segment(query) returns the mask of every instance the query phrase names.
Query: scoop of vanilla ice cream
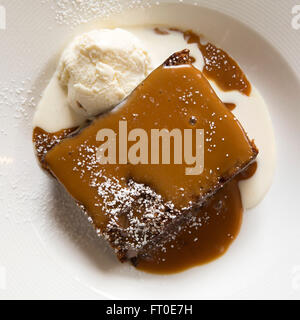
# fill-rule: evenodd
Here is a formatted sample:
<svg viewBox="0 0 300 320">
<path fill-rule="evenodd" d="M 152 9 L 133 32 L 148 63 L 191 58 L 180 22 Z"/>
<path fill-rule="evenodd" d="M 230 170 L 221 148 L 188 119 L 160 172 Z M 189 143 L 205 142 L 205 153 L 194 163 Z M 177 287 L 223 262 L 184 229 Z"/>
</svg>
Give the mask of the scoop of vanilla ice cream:
<svg viewBox="0 0 300 320">
<path fill-rule="evenodd" d="M 116 105 L 135 89 L 145 78 L 150 71 L 150 60 L 148 55 L 142 47 L 139 40 L 135 36 L 129 32 L 119 28 L 114 29 L 105 29 L 95 30 L 78 36 L 67 48 L 63 53 L 58 68 L 58 77 L 62 85 L 67 88 L 68 94 L 68 101 L 70 105 L 75 111 L 88 117 L 101 113 Z"/>
</svg>

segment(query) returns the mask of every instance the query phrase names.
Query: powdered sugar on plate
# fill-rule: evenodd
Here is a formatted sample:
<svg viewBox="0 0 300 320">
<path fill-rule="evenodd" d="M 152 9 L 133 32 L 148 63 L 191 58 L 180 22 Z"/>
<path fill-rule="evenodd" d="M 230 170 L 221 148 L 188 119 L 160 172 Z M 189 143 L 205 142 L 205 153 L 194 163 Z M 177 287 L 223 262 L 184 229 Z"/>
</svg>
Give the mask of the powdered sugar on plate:
<svg viewBox="0 0 300 320">
<path fill-rule="evenodd" d="M 75 27 L 81 24 L 86 23 L 96 18 L 106 18 L 113 14 L 117 14 L 121 12 L 126 9 L 143 8 L 151 7 L 152 4 L 158 5 L 160 1 L 142 0 L 131 0 L 127 1 L 109 0 L 102 1 L 96 0 L 43 0 L 42 3 L 51 3 L 51 8 L 55 13 L 55 19 L 58 24 L 63 24 Z"/>
</svg>

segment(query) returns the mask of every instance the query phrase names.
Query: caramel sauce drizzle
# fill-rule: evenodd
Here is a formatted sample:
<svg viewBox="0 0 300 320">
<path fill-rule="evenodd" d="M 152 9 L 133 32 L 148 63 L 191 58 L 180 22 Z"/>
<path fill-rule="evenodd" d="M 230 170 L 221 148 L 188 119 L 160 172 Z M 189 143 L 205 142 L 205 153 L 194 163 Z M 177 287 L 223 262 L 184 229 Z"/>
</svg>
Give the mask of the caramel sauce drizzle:
<svg viewBox="0 0 300 320">
<path fill-rule="evenodd" d="M 188 44 L 197 44 L 197 45 L 203 56 L 205 65 L 204 66 L 203 72 L 206 77 L 207 78 L 213 81 L 224 91 L 228 91 L 237 90 L 246 95 L 249 96 L 251 92 L 251 85 L 246 76 L 238 64 L 228 53 L 209 42 L 205 44 L 201 41 L 201 37 L 197 34 L 190 30 L 186 31 L 183 31 L 177 28 L 171 28 L 168 30 L 179 32 L 183 34 L 184 38 Z M 170 34 L 166 30 L 158 28 L 153 29 L 157 34 L 164 35 Z"/>
<path fill-rule="evenodd" d="M 162 28 L 157 27 L 155 28 L 154 29 L 155 33 L 159 34 L 160 35 L 168 35 L 169 33 L 166 29 L 162 29 Z"/>
<path fill-rule="evenodd" d="M 212 261 L 222 256 L 228 249 L 233 241 L 237 238 L 242 222 L 243 210 L 239 187 L 238 185 L 239 181 L 251 178 L 255 174 L 257 167 L 257 162 L 254 162 L 243 172 L 217 192 L 195 215 L 196 221 L 201 221 L 201 227 L 197 224 L 193 225 L 192 223 L 181 230 L 176 236 L 176 238 L 166 244 L 163 250 L 156 251 L 151 258 L 145 258 L 139 262 L 137 269 L 150 273 L 163 274 L 169 274 L 181 272 L 192 267 L 198 266 Z"/>
<path fill-rule="evenodd" d="M 243 72 L 235 60 L 228 54 L 221 49 L 210 43 L 202 44 L 199 36 L 191 31 L 187 31 L 183 33 L 187 43 L 196 43 L 202 54 L 204 58 L 205 65 L 203 71 L 204 75 L 209 79 L 215 81 L 218 86 L 224 91 L 237 90 L 246 95 L 249 96 L 251 92 L 251 86 L 248 80 Z"/>
<path fill-rule="evenodd" d="M 39 127 L 35 127 L 33 131 L 33 141 L 36 153 L 36 155 L 42 167 L 44 167 L 44 165 L 43 161 L 45 156 L 49 150 L 73 132 L 74 132 L 78 129 L 76 128 L 71 128 L 58 131 L 59 132 L 50 133 L 44 130 Z"/>
<path fill-rule="evenodd" d="M 236 104 L 232 103 L 224 103 L 227 108 L 231 111 L 232 111 L 236 108 Z"/>
</svg>

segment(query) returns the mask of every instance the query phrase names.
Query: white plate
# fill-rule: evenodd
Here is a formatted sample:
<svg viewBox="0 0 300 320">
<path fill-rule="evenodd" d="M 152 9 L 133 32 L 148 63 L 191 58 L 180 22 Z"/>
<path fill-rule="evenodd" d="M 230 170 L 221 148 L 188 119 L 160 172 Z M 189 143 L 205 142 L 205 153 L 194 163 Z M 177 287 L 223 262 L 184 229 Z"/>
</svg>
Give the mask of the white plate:
<svg viewBox="0 0 300 320">
<path fill-rule="evenodd" d="M 298 165 L 300 158 L 299 140 L 300 136 L 300 83 L 297 75 L 300 71 L 299 53 L 300 47 L 300 31 L 292 28 L 292 14 L 293 0 L 271 0 L 159 1 L 177 3 L 168 7 L 158 5 L 157 1 L 105 1 L 96 10 L 72 7 L 73 12 L 60 5 L 65 1 L 3 0 L 0 5 L 1 70 L 0 75 L 0 188 L 0 299 L 5 298 L 138 298 L 198 299 L 205 298 L 300 298 L 300 226 L 299 191 L 300 171 Z M 274 127 L 278 152 L 276 177 L 270 191 L 259 206 L 246 212 L 240 235 L 225 255 L 213 263 L 170 276 L 160 276 L 141 273 L 130 266 L 120 264 L 97 237 L 65 192 L 37 166 L 31 142 L 31 122 L 35 104 L 55 68 L 57 55 L 63 47 L 78 31 L 91 27 L 92 25 L 76 26 L 79 16 L 82 21 L 90 18 L 96 13 L 103 26 L 117 24 L 166 23 L 180 27 L 188 27 L 200 32 L 232 54 L 264 97 L 269 107 Z M 2 30 L 4 12 L 6 8 L 6 30 Z M 134 10 L 140 10 L 138 16 L 132 14 Z M 104 20 L 107 13 L 110 20 Z M 296 17 L 293 26 L 297 28 Z"/>
</svg>

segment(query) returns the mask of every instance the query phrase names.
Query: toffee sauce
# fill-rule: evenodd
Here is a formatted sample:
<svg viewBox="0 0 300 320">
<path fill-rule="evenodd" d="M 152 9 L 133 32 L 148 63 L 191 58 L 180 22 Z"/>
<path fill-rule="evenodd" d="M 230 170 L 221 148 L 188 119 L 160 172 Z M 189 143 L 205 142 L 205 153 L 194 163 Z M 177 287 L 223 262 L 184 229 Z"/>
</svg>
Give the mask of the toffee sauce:
<svg viewBox="0 0 300 320">
<path fill-rule="evenodd" d="M 202 41 L 201 36 L 190 30 L 184 31 L 177 28 L 169 28 L 170 31 L 180 32 L 188 44 L 197 44 L 197 45 L 203 56 L 205 65 L 202 71 L 207 78 L 215 82 L 219 88 L 226 92 L 227 91 L 237 90 L 246 95 L 249 96 L 251 92 L 251 85 L 246 76 L 238 64 L 228 53 L 209 42 L 205 43 Z M 155 28 L 154 31 L 159 35 L 165 35 L 169 34 L 168 30 L 159 28 Z"/>
<path fill-rule="evenodd" d="M 181 272 L 190 268 L 208 263 L 222 256 L 227 251 L 231 244 L 237 237 L 239 233 L 242 221 L 243 213 L 243 208 L 238 184 L 240 180 L 250 179 L 255 173 L 257 168 L 257 162 L 254 162 L 243 172 L 217 192 L 195 215 L 195 218 L 198 223 L 194 225 L 192 223 L 188 226 L 180 230 L 174 239 L 166 244 L 163 249 L 158 250 L 153 254 L 151 259 L 140 259 L 137 269 L 150 273 L 161 274 L 169 274 Z M 201 220 L 202 226 L 198 227 Z"/>
<path fill-rule="evenodd" d="M 224 254 L 237 236 L 239 232 L 242 221 L 243 208 L 238 183 L 241 180 L 250 178 L 255 174 L 257 167 L 257 163 L 255 162 L 244 171 L 218 191 L 195 215 L 195 219 L 202 222 L 201 228 L 198 222 L 195 227 L 192 224 L 180 230 L 175 239 L 166 244 L 164 249 L 158 251 L 154 254 L 152 259 L 148 259 L 140 260 L 137 269 L 152 273 L 163 274 L 169 274 L 179 272 L 195 266 L 204 264 L 216 259 Z M 183 31 L 173 28 L 169 30 L 181 32 L 188 43 L 196 43 L 204 58 L 205 64 L 203 72 L 206 77 L 214 81 L 223 91 L 237 90 L 249 96 L 251 92 L 251 86 L 248 80 L 238 65 L 226 52 L 210 43 L 202 44 L 200 36 L 191 31 Z M 36 126 L 33 133 L 33 140 L 37 156 L 42 166 L 44 157 L 51 148 L 62 140 L 76 130 L 76 128 L 62 130 L 54 133 L 49 133 Z M 155 32 L 160 35 L 165 35 L 170 32 L 155 27 Z M 229 103 L 225 103 L 226 107 L 230 110 L 235 109 L 235 104 Z"/>
</svg>

